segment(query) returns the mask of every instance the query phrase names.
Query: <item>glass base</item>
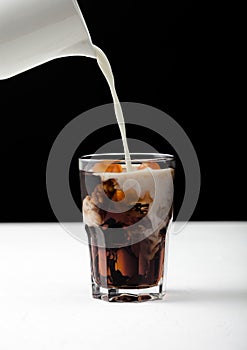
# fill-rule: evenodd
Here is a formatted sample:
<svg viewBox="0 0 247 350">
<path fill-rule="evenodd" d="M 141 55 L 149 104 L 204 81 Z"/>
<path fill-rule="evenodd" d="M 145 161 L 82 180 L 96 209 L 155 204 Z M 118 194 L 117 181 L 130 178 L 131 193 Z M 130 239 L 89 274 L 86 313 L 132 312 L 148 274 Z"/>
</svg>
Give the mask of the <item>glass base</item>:
<svg viewBox="0 0 247 350">
<path fill-rule="evenodd" d="M 109 289 L 105 288 L 99 286 L 93 282 L 92 286 L 93 294 L 93 298 L 94 298 L 110 302 L 121 302 L 119 303 L 128 302 L 141 302 L 155 300 L 162 300 L 165 295 L 165 291 L 163 289 L 163 285 L 161 284 L 157 286 L 139 289 L 121 289 L 123 288 L 117 289 L 113 288 Z"/>
</svg>

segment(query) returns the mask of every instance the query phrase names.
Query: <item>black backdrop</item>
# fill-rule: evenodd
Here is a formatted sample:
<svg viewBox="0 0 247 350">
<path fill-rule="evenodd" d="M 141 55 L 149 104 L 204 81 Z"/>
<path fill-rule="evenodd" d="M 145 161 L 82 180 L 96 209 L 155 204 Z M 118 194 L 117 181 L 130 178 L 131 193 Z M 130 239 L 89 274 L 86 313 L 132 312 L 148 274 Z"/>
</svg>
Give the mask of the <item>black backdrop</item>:
<svg viewBox="0 0 247 350">
<path fill-rule="evenodd" d="M 239 67 L 242 44 L 240 37 L 241 29 L 240 11 L 224 6 L 220 8 L 209 8 L 187 2 L 149 2 L 124 0 L 124 2 L 106 1 L 78 0 L 92 36 L 93 41 L 105 51 L 111 62 L 115 74 L 117 89 L 121 100 L 145 103 L 163 110 L 174 118 L 184 129 L 193 143 L 199 158 L 202 174 L 202 185 L 200 198 L 192 220 L 246 220 L 246 205 L 240 205 L 246 189 L 246 176 L 243 157 L 239 154 L 245 148 L 244 137 L 245 131 L 241 124 L 243 114 L 239 107 L 241 99 L 236 78 L 241 74 Z M 57 135 L 67 123 L 81 113 L 96 106 L 111 102 L 110 94 L 105 81 L 94 60 L 76 57 L 56 60 L 10 79 L 0 82 L 1 124 L 0 153 L 1 157 L 0 176 L 1 195 L 0 222 L 51 221 L 56 220 L 49 205 L 46 192 L 45 173 L 49 151 Z M 77 173 L 70 176 L 72 191 L 79 206 L 79 185 Z M 181 199 L 179 192 L 183 189 L 183 177 L 178 177 L 178 204 Z M 157 146 L 164 153 L 164 144 L 161 139 Z M 127 127 L 129 135 L 134 134 L 135 130 Z M 103 140 L 97 137 L 97 148 Z M 94 145 L 90 143 L 88 150 L 93 149 Z M 146 131 L 143 137 L 150 137 Z"/>
</svg>

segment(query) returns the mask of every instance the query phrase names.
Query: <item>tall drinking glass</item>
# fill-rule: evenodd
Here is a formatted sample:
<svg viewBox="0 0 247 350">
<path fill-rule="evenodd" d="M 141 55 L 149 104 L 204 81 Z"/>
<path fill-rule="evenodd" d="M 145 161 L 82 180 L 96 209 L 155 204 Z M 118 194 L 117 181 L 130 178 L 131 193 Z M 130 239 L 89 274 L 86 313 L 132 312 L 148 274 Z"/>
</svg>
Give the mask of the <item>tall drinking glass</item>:
<svg viewBox="0 0 247 350">
<path fill-rule="evenodd" d="M 173 155 L 161 154 L 131 154 L 132 171 L 127 171 L 124 159 L 124 154 L 97 154 L 80 157 L 79 162 L 83 219 L 88 238 L 91 262 L 92 293 L 94 298 L 115 302 L 141 301 L 162 299 L 165 293 L 167 270 L 168 234 L 173 215 L 173 184 L 175 161 Z"/>
</svg>

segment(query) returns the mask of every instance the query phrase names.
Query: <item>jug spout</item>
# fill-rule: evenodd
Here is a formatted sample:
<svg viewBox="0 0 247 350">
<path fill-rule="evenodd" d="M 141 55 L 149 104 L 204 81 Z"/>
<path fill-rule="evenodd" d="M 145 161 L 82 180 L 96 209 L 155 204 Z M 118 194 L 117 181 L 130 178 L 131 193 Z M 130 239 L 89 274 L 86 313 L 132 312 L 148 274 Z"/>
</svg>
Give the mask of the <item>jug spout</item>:
<svg viewBox="0 0 247 350">
<path fill-rule="evenodd" d="M 76 0 L 11 0 L 13 1 L 4 0 L 0 2 L 0 79 L 6 79 L 37 66 L 54 59 L 67 56 L 74 56 L 78 55 L 96 58 L 96 54 L 84 19 Z"/>
<path fill-rule="evenodd" d="M 96 50 L 95 52 L 94 45 L 90 42 L 80 42 L 78 43 L 73 45 L 69 47 L 67 47 L 63 50 L 61 50 L 60 54 L 61 55 L 56 58 L 62 57 L 75 56 L 83 56 L 96 59 L 97 57 Z"/>
</svg>

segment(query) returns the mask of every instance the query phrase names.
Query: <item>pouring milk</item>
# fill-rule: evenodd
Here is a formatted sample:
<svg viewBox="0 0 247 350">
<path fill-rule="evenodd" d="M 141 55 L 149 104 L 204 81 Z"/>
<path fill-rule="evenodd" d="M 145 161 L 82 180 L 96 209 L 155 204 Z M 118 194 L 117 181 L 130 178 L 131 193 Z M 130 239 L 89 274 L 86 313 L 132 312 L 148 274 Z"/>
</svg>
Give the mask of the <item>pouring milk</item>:
<svg viewBox="0 0 247 350">
<path fill-rule="evenodd" d="M 122 110 L 115 88 L 114 79 L 110 64 L 106 56 L 101 49 L 93 45 L 87 26 L 83 17 L 79 6 L 76 0 L 0 0 L 0 79 L 6 79 L 16 75 L 44 63 L 57 58 L 71 56 L 85 56 L 97 59 L 99 65 L 110 87 L 111 92 L 114 104 L 115 112 L 122 138 L 126 162 L 127 170 L 131 170 L 130 157 L 126 136 L 125 125 Z"/>
</svg>

